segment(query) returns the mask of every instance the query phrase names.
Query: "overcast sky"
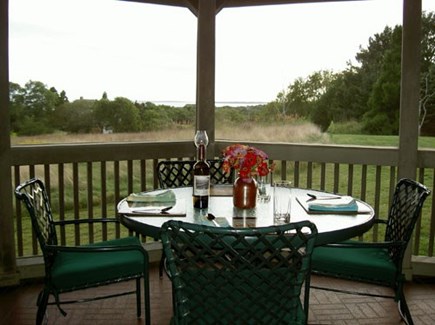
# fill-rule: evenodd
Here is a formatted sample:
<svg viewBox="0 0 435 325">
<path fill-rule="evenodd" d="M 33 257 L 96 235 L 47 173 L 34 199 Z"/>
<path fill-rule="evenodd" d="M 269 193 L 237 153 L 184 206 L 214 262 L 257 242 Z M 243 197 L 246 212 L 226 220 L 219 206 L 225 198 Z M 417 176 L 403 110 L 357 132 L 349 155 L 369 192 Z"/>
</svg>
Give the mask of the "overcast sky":
<svg viewBox="0 0 435 325">
<path fill-rule="evenodd" d="M 78 98 L 99 99 L 106 90 L 110 99 L 121 96 L 140 101 L 176 101 L 195 102 L 196 76 L 196 18 L 188 9 L 110 0 L 10 0 L 10 80 L 23 86 L 29 80 L 39 81 L 60 91 L 64 90 L 71 101 Z M 360 47 L 367 47 L 369 37 L 382 32 L 387 25 L 392 27 L 402 23 L 402 0 L 369 0 L 360 2 L 284 5 L 224 9 L 216 17 L 216 101 L 249 101 L 268 102 L 274 100 L 277 94 L 298 77 L 306 77 L 314 71 L 329 69 L 337 72 L 343 70 L 348 62 L 356 63 L 354 58 Z M 423 0 L 423 10 L 435 11 L 435 0 Z"/>
</svg>

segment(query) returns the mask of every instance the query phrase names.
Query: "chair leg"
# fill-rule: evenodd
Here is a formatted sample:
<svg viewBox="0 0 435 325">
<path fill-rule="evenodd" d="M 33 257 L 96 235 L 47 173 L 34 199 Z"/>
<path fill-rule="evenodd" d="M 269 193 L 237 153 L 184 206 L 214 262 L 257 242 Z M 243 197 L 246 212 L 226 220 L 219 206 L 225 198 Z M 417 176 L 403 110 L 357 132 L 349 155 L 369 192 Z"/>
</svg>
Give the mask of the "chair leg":
<svg viewBox="0 0 435 325">
<path fill-rule="evenodd" d="M 163 273 L 165 261 L 165 257 L 163 251 L 162 254 L 159 265 L 159 277 L 162 278 L 163 278 Z"/>
<path fill-rule="evenodd" d="M 413 320 L 410 312 L 405 298 L 403 294 L 402 292 L 402 294 L 399 301 L 398 302 L 398 309 L 401 317 L 407 325 L 414 325 Z"/>
<path fill-rule="evenodd" d="M 137 278 L 136 281 L 136 292 L 137 310 L 137 317 L 139 318 L 141 315 L 141 289 L 140 278 Z"/>
<path fill-rule="evenodd" d="M 49 293 L 47 290 L 43 289 L 39 294 L 37 300 L 37 305 L 38 307 L 36 319 L 36 325 L 40 325 L 43 324 L 44 318 L 46 314 L 47 304 L 48 306 Z"/>
<path fill-rule="evenodd" d="M 143 279 L 144 283 L 144 298 L 145 318 L 145 323 L 146 325 L 150 325 L 151 323 L 150 298 L 149 281 L 149 277 L 147 271 L 144 275 Z"/>
<path fill-rule="evenodd" d="M 395 288 L 395 300 L 397 301 L 398 305 L 398 310 L 401 317 L 405 323 L 405 324 L 410 325 L 414 325 L 413 320 L 406 301 L 403 289 L 404 282 L 404 278 L 403 280 L 398 282 L 396 287 Z"/>
</svg>

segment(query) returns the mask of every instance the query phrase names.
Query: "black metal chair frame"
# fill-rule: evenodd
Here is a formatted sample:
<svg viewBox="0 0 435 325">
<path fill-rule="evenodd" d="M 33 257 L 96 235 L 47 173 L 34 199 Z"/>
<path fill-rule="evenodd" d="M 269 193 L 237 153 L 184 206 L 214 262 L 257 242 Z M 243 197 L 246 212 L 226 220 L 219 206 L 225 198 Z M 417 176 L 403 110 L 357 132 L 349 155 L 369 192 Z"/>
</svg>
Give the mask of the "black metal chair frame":
<svg viewBox="0 0 435 325">
<path fill-rule="evenodd" d="M 158 163 L 156 169 L 159 183 L 159 187 L 164 189 L 171 188 L 193 186 L 193 167 L 196 162 L 195 160 L 163 160 Z M 219 159 L 212 160 L 207 160 L 210 165 L 210 180 L 211 184 L 232 184 L 234 180 L 234 171 L 231 171 L 230 174 L 226 174 L 222 169 L 223 160 Z M 162 277 L 163 273 L 165 260 L 164 253 L 162 253 L 159 269 L 159 276 Z"/>
<path fill-rule="evenodd" d="M 243 229 L 225 228 L 194 224 L 171 220 L 163 225 L 161 234 L 164 250 L 167 257 L 167 266 L 172 285 L 174 317 L 172 321 L 176 324 L 280 324 L 284 323 L 295 324 L 305 324 L 308 319 L 309 297 L 311 269 L 310 261 L 317 234 L 317 227 L 309 221 L 259 228 L 247 228 Z"/>
<path fill-rule="evenodd" d="M 344 249 L 353 249 L 355 248 L 364 250 L 366 248 L 387 250 L 391 260 L 395 267 L 396 272 L 392 288 L 395 292 L 394 296 L 384 295 L 354 291 L 350 291 L 316 286 L 312 286 L 312 288 L 345 293 L 368 296 L 394 299 L 398 304 L 399 312 L 403 320 L 408 324 L 414 324 L 408 307 L 403 290 L 403 284 L 405 280 L 402 270 L 403 259 L 414 229 L 417 219 L 419 218 L 424 201 L 431 192 L 423 185 L 411 179 L 401 179 L 397 184 L 393 196 L 387 220 L 376 219 L 374 224 L 386 224 L 384 242 L 370 242 L 348 241 L 339 243 L 324 245 L 329 249 L 338 250 L 334 253 L 340 255 L 339 250 Z M 317 269 L 313 261 L 313 273 L 317 274 L 358 281 L 369 282 L 389 287 L 391 285 L 377 279 L 368 280 L 345 274 L 340 274 L 339 271 L 334 274 Z"/>
<path fill-rule="evenodd" d="M 55 227 L 69 225 L 118 223 L 118 219 L 112 218 L 69 220 L 54 221 L 52 214 L 48 196 L 43 182 L 38 179 L 32 179 L 19 185 L 15 190 L 15 194 L 18 200 L 23 201 L 30 215 L 34 232 L 35 233 L 44 257 L 45 269 L 44 287 L 38 296 L 37 303 L 38 307 L 36 321 L 38 325 L 43 323 L 46 311 L 47 305 L 57 305 L 61 313 L 65 316 L 66 312 L 60 306 L 64 304 L 79 303 L 127 295 L 130 294 L 136 294 L 137 307 L 137 317 L 141 317 L 141 287 L 140 280 L 143 279 L 146 324 L 151 324 L 150 319 L 150 303 L 149 286 L 148 263 L 148 254 L 138 240 L 138 244 L 129 244 L 117 246 L 106 242 L 99 242 L 94 245 L 74 246 L 59 246 Z M 84 285 L 79 286 L 72 288 L 60 288 L 52 284 L 52 268 L 55 263 L 58 254 L 66 253 L 95 254 L 95 253 L 104 254 L 118 253 L 120 252 L 128 253 L 135 252 L 139 252 L 143 259 L 142 262 L 145 267 L 140 273 L 134 274 L 130 274 L 126 276 L 108 280 L 107 278 L 102 281 L 90 281 Z M 125 281 L 131 280 L 136 279 L 136 290 L 101 296 L 85 298 L 78 300 L 61 301 L 59 295 L 63 293 Z M 49 295 L 54 295 L 55 302 L 49 302 Z"/>
<path fill-rule="evenodd" d="M 195 160 L 162 160 L 157 165 L 157 174 L 160 188 L 171 188 L 187 186 L 192 186 L 193 182 L 193 167 L 196 162 Z M 213 160 L 207 160 L 210 165 L 210 180 L 211 184 L 232 184 L 234 180 L 233 173 L 227 174 L 223 171 L 222 166 L 223 161 L 218 159 Z"/>
</svg>

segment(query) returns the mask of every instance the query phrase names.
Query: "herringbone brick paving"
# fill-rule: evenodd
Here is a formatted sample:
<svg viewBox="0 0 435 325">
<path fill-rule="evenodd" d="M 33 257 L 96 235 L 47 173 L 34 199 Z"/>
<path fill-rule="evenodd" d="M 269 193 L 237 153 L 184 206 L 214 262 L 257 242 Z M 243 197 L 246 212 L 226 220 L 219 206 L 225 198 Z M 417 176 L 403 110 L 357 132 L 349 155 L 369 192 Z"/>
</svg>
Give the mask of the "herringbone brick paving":
<svg viewBox="0 0 435 325">
<path fill-rule="evenodd" d="M 310 296 L 309 324 L 333 324 L 339 325 L 368 324 L 372 325 L 393 324 L 404 324 L 400 319 L 394 300 L 352 295 L 312 289 Z M 136 319 L 136 304 L 134 295 L 92 302 L 63 306 L 68 315 L 64 318 L 55 306 L 48 306 L 48 324 L 84 324 L 102 324 L 106 325 L 125 324 L 143 324 L 143 319 Z M 42 286 L 40 282 L 25 284 L 18 287 L 0 289 L 0 324 L 22 325 L 35 323 L 36 308 L 35 304 L 37 295 Z M 406 284 L 405 290 L 408 302 L 415 324 L 435 325 L 435 280 L 427 279 Z M 159 279 L 157 266 L 153 265 L 150 272 L 151 308 L 152 324 L 160 325 L 169 324 L 172 313 L 171 292 L 171 285 L 167 277 Z M 324 277 L 312 276 L 312 284 L 320 286 L 330 286 L 343 289 L 357 289 L 361 291 L 367 291 L 390 294 L 391 290 L 371 285 L 339 280 Z M 134 281 L 88 290 L 109 293 L 122 288 L 134 288 Z M 76 297 L 76 293 L 70 293 L 69 297 Z"/>
</svg>

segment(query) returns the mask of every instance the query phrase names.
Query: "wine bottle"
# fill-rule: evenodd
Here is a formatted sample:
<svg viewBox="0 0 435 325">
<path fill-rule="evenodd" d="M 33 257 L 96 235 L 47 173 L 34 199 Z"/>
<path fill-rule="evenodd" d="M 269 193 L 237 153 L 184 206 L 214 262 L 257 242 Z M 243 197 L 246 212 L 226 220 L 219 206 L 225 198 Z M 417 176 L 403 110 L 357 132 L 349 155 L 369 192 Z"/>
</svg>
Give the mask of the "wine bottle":
<svg viewBox="0 0 435 325">
<path fill-rule="evenodd" d="M 208 139 L 206 131 L 197 131 L 195 138 L 195 144 L 197 147 L 197 160 L 193 167 L 193 204 L 194 208 L 204 209 L 208 208 L 208 204 L 210 192 L 210 167 L 206 159 L 206 147 L 208 143 Z"/>
</svg>

